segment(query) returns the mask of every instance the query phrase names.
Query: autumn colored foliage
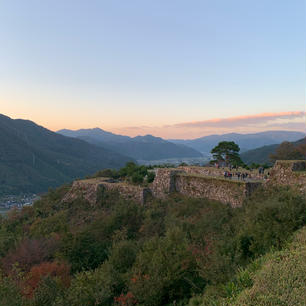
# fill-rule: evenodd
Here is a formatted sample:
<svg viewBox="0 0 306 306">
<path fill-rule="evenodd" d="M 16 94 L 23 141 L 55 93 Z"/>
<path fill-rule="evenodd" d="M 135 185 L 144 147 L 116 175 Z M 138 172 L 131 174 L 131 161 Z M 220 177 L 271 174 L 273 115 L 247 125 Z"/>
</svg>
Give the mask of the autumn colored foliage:
<svg viewBox="0 0 306 306">
<path fill-rule="evenodd" d="M 24 271 L 29 271 L 32 266 L 39 264 L 52 258 L 53 254 L 57 247 L 58 243 L 58 238 L 42 239 L 32 239 L 26 238 L 20 242 L 15 249 L 10 250 L 5 257 L 1 260 L 2 268 L 6 273 L 10 273 L 13 266 L 17 263 L 19 268 Z"/>
<path fill-rule="evenodd" d="M 205 199 L 192 199 L 174 194 L 163 200 L 152 200 L 146 207 L 123 199 L 117 194 L 105 192 L 98 200 L 97 205 L 88 205 L 85 199 L 79 198 L 67 203 L 62 201 L 63 191 L 51 191 L 31 207 L 14 211 L 6 218 L 0 218 L 0 305 L 11 306 L 129 306 L 202 305 L 188 303 L 193 297 L 205 295 L 209 287 L 213 295 L 230 281 L 236 273 L 273 248 L 277 250 L 282 248 L 294 232 L 306 224 L 306 201 L 304 196 L 285 187 L 257 190 L 241 208 L 234 208 L 218 202 Z"/>
<path fill-rule="evenodd" d="M 131 292 L 127 292 L 126 294 L 122 294 L 119 296 L 114 298 L 115 305 L 118 306 L 132 306 L 137 304 L 137 302 L 134 296 Z"/>
<path fill-rule="evenodd" d="M 23 293 L 26 297 L 31 298 L 36 289 L 39 285 L 42 279 L 48 276 L 53 278 L 57 278 L 61 283 L 64 287 L 68 288 L 70 284 L 70 276 L 69 274 L 70 270 L 68 265 L 63 263 L 51 262 L 45 262 L 38 265 L 33 266 L 28 273 L 24 276 L 24 282 Z"/>
</svg>

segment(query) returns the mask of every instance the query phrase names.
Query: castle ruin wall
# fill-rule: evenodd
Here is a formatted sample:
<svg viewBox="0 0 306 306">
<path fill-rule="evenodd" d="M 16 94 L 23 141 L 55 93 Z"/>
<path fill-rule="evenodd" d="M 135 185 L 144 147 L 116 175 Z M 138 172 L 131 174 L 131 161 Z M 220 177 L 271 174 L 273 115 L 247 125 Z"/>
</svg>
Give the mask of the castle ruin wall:
<svg viewBox="0 0 306 306">
<path fill-rule="evenodd" d="M 64 197 L 63 201 L 67 202 L 72 201 L 80 196 L 87 200 L 91 205 L 95 205 L 97 202 L 98 190 L 104 189 L 110 191 L 117 191 L 124 199 L 129 200 L 133 200 L 143 205 L 151 195 L 151 191 L 149 188 L 145 188 L 138 186 L 122 183 L 109 182 L 104 178 L 95 178 L 97 179 L 92 179 L 76 181 L 73 184 L 69 192 Z"/>
<path fill-rule="evenodd" d="M 223 179 L 225 178 L 205 175 L 201 170 L 206 171 L 211 169 L 200 167 L 180 167 L 179 170 L 163 168 L 158 169 L 153 185 L 152 191 L 154 196 L 158 198 L 166 198 L 170 193 L 175 192 L 191 197 L 200 198 L 206 198 L 219 201 L 226 204 L 228 203 L 234 207 L 241 206 L 244 200 L 252 194 L 262 183 L 260 182 L 247 182 L 228 179 Z M 184 170 L 192 168 L 190 172 Z M 196 169 L 199 172 L 195 173 Z M 210 175 L 213 173 L 209 171 Z"/>
<path fill-rule="evenodd" d="M 306 193 L 306 161 L 302 161 L 278 160 L 275 164 L 271 171 L 269 179 L 267 182 L 267 185 L 285 185 L 290 186 L 294 188 L 303 193 Z"/>
</svg>

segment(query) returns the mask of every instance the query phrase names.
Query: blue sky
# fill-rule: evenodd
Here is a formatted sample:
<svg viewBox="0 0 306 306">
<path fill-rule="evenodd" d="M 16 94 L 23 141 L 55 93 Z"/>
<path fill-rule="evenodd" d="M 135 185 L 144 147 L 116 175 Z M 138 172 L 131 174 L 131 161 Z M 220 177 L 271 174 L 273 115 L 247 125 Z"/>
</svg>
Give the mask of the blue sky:
<svg viewBox="0 0 306 306">
<path fill-rule="evenodd" d="M 276 114 L 305 111 L 306 4 L 303 0 L 241 0 L 187 1 L 175 0 L 67 1 L 63 0 L 23 1 L 8 0 L 0 2 L 0 112 L 15 118 L 28 118 L 51 129 L 100 127 L 111 131 L 134 135 L 147 133 L 158 134 L 165 137 L 189 138 L 212 133 L 205 125 L 196 131 L 186 128 L 169 130 L 169 126 L 178 126 L 182 123 L 203 122 L 220 118 L 239 118 L 243 116 L 257 116 L 262 113 L 276 113 L 275 127 L 298 130 L 303 129 L 304 115 L 289 117 Z M 235 131 L 256 131 L 266 128 L 261 124 L 248 126 L 244 124 L 220 129 L 220 132 Z M 265 124 L 273 129 L 270 118 Z"/>
</svg>

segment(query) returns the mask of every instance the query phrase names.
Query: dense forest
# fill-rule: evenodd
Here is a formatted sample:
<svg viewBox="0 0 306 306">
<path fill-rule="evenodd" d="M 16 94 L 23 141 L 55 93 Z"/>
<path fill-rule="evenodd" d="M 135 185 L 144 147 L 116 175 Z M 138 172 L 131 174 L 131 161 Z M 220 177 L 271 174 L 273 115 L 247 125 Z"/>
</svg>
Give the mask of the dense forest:
<svg viewBox="0 0 306 306">
<path fill-rule="evenodd" d="M 302 251 L 296 245 L 305 235 L 299 234 L 295 241 L 288 246 L 295 232 L 302 228 L 306 221 L 306 198 L 287 188 L 274 188 L 258 190 L 241 208 L 235 208 L 205 199 L 193 199 L 174 194 L 165 200 L 153 200 L 145 206 L 124 200 L 115 192 L 99 191 L 97 205 L 90 205 L 82 197 L 70 202 L 61 201 L 70 186 L 66 185 L 50 191 L 32 206 L 12 211 L 0 220 L 0 297 L 1 305 L 12 306 L 81 306 L 112 305 L 121 306 L 140 305 L 144 306 L 179 305 L 193 306 L 234 305 L 298 305 L 304 295 L 305 284 L 304 275 L 300 270 L 292 278 L 299 284 L 285 296 L 265 295 L 266 303 L 262 303 L 258 286 L 265 279 L 273 283 L 282 278 L 267 271 L 273 261 L 280 265 L 279 269 L 287 269 L 289 256 L 296 256 L 290 264 L 299 269 Z M 244 298 L 253 292 L 253 297 L 248 302 L 240 303 Z M 296 302 L 294 304 L 286 303 L 285 298 Z M 282 275 L 291 275 L 287 270 Z M 259 297 L 256 301 L 256 291 Z"/>
</svg>

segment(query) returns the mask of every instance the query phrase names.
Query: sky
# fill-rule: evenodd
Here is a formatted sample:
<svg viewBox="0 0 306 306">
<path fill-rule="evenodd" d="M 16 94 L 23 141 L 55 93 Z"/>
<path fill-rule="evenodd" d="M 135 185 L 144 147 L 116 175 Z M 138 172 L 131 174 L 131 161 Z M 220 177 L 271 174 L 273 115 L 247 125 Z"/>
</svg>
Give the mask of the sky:
<svg viewBox="0 0 306 306">
<path fill-rule="evenodd" d="M 306 32 L 306 0 L 111 0 L 51 0 L 0 0 L 0 113 L 13 118 L 29 119 L 54 131 L 64 128 L 73 129 L 100 127 L 105 130 L 132 136 L 150 134 L 167 138 L 194 138 L 216 133 L 239 132 L 243 133 L 270 130 L 288 130 L 305 131 Z"/>
</svg>

